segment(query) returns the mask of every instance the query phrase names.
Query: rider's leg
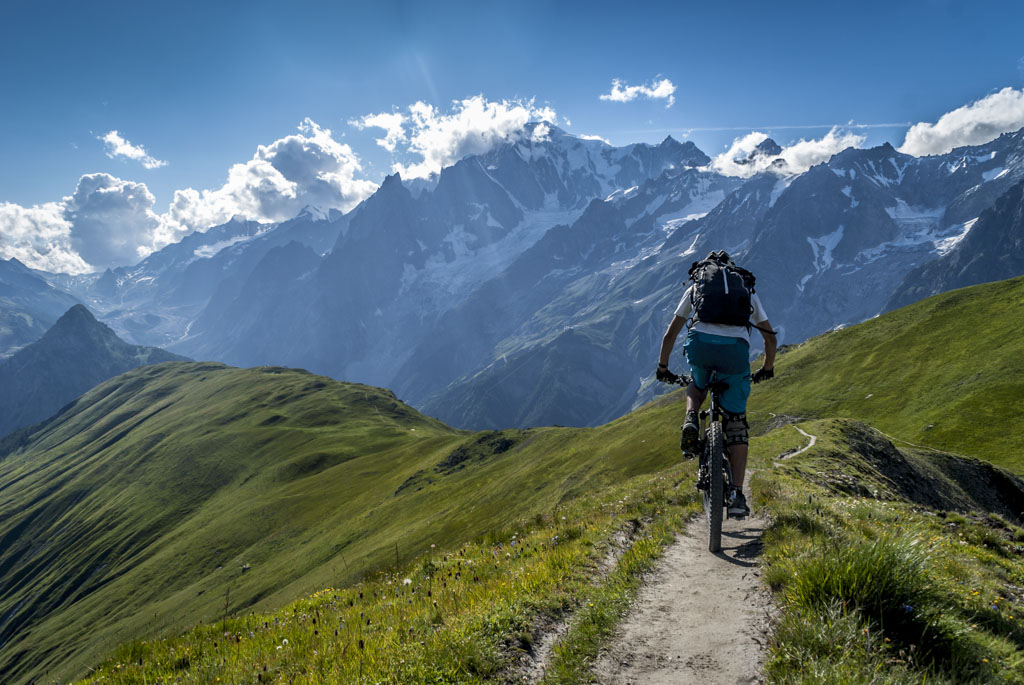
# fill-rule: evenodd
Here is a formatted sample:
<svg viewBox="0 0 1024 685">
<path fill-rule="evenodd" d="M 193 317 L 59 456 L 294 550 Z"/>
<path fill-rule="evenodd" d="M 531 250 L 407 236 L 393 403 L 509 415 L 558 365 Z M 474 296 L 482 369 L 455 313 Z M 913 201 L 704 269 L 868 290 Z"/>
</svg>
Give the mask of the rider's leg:
<svg viewBox="0 0 1024 685">
<path fill-rule="evenodd" d="M 697 387 L 696 383 L 692 382 L 688 385 L 686 392 L 686 412 L 697 411 L 701 407 L 706 397 L 707 393 L 706 389 L 702 390 Z"/>
<path fill-rule="evenodd" d="M 733 474 L 734 484 L 739 487 L 742 487 L 747 463 L 748 453 L 748 444 L 732 444 L 727 450 L 729 459 Z"/>
</svg>

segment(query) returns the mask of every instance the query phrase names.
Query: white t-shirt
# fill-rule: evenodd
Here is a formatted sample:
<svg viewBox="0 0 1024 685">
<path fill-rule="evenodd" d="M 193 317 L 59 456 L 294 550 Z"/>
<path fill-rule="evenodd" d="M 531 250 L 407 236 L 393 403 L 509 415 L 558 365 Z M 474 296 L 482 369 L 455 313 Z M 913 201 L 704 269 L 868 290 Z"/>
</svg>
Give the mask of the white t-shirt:
<svg viewBox="0 0 1024 685">
<path fill-rule="evenodd" d="M 749 332 L 745 326 L 735 326 L 702 322 L 698 321 L 691 329 L 697 331 L 716 335 L 741 338 L 749 343 Z M 692 283 L 684 294 L 674 315 L 688 320 L 693 312 L 693 305 L 691 301 L 691 293 L 694 286 Z M 752 321 L 757 324 L 767 321 L 768 317 L 756 293 L 751 295 L 751 305 L 753 310 L 751 316 Z"/>
</svg>

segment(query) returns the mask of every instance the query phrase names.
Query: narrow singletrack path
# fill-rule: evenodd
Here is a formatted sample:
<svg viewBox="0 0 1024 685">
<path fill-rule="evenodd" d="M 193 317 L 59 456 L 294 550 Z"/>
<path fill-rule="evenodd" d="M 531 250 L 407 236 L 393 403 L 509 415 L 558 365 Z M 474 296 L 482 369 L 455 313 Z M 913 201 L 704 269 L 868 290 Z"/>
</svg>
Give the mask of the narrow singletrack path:
<svg viewBox="0 0 1024 685">
<path fill-rule="evenodd" d="M 762 682 L 762 668 L 772 624 L 772 605 L 769 592 L 762 583 L 757 560 L 766 520 L 758 515 L 745 520 L 726 519 L 723 523 L 722 552 L 714 554 L 707 551 L 707 523 L 702 515 L 691 522 L 686 531 L 667 550 L 638 596 L 630 615 L 620 624 L 612 640 L 599 656 L 593 672 L 601 684 L 642 685 L 695 684 L 706 685 Z M 782 458 L 792 457 L 814 446 L 817 438 L 793 426 L 810 440 L 807 446 Z M 749 493 L 749 471 L 744 490 Z"/>
<path fill-rule="evenodd" d="M 761 583 L 756 558 L 760 551 L 765 519 L 755 517 L 741 521 L 730 519 L 723 522 L 722 552 L 714 554 L 707 551 L 706 521 L 701 517 L 691 522 L 685 534 L 669 547 L 646 585 L 641 589 L 632 613 L 619 627 L 610 647 L 600 655 L 595 670 L 599 683 L 672 684 L 758 683 L 770 629 L 771 598 Z"/>
<path fill-rule="evenodd" d="M 808 433 L 796 425 L 791 426 L 809 440 L 808 444 L 794 452 L 788 453 L 781 457 L 783 459 L 788 459 L 798 455 L 808 450 L 816 444 L 817 436 Z"/>
</svg>

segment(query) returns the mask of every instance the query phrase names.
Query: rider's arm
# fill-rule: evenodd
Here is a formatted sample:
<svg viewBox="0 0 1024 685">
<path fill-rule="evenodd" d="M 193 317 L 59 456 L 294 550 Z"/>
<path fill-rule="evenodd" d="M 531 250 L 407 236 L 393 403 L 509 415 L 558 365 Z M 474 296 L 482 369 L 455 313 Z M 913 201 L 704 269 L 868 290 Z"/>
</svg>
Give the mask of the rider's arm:
<svg viewBox="0 0 1024 685">
<path fill-rule="evenodd" d="M 769 321 L 767 319 L 758 323 L 758 329 L 764 341 L 765 353 L 765 359 L 763 364 L 763 368 L 768 369 L 773 369 L 777 348 L 777 338 Z"/>
<path fill-rule="evenodd" d="M 667 367 L 671 352 L 674 346 L 676 339 L 686 323 L 686 319 L 679 316 L 674 316 L 663 338 L 659 360 L 660 365 Z"/>
</svg>

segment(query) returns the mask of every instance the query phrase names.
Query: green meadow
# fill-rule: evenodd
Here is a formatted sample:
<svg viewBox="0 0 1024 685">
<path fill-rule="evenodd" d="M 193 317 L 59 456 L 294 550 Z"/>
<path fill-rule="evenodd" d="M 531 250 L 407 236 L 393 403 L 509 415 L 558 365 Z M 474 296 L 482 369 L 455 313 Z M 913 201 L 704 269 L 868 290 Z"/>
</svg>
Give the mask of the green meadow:
<svg viewBox="0 0 1024 685">
<path fill-rule="evenodd" d="M 48 421 L 10 436 L 0 446 L 0 675 L 5 682 L 282 682 L 483 682 L 516 679 L 553 626 L 564 626 L 547 662 L 546 682 L 588 682 L 589 665 L 662 549 L 697 511 L 692 463 L 678 460 L 681 393 L 673 393 L 602 427 L 469 432 L 454 430 L 406 406 L 388 391 L 280 368 L 238 369 L 211 363 L 173 363 L 138 369 L 97 387 Z M 755 387 L 751 405 L 755 505 L 771 518 L 762 561 L 781 612 L 766 671 L 771 682 L 1014 681 L 1024 654 L 1024 551 L 1021 435 L 1019 337 L 1010 335 L 1024 304 L 1024 278 L 944 294 L 857 326 L 821 336 L 780 354 L 776 380 Z M 789 459 L 807 440 L 790 423 L 820 437 L 814 448 Z"/>
</svg>

